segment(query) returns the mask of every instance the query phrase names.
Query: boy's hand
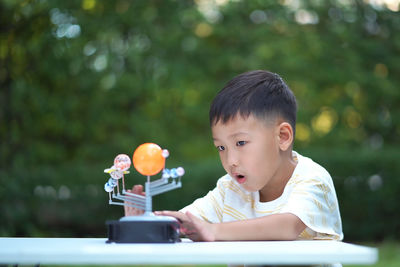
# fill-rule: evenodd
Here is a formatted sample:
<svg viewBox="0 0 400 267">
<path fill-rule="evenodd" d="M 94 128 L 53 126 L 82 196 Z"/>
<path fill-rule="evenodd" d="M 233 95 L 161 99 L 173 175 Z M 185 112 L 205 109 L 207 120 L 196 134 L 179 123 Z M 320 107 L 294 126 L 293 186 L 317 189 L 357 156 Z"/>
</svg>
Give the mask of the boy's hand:
<svg viewBox="0 0 400 267">
<path fill-rule="evenodd" d="M 180 231 L 193 241 L 216 241 L 216 232 L 215 225 L 204 221 L 198 218 L 189 212 L 184 213 L 176 211 L 159 211 L 154 214 L 158 215 L 170 216 L 176 218 L 180 223 Z"/>
<path fill-rule="evenodd" d="M 140 215 L 144 213 L 144 211 L 133 207 L 125 206 L 124 207 L 125 216 L 133 216 Z M 129 190 L 128 188 L 127 192 L 137 194 L 144 196 L 145 194 L 143 191 L 143 186 L 141 185 L 137 185 L 133 186 L 132 190 Z M 126 201 L 125 203 L 127 203 Z"/>
</svg>

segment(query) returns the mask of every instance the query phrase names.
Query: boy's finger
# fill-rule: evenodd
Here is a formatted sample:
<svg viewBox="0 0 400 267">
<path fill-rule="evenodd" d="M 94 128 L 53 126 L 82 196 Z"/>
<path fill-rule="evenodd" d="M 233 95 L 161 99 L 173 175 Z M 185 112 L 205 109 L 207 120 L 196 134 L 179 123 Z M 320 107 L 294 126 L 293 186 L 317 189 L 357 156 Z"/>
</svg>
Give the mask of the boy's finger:
<svg viewBox="0 0 400 267">
<path fill-rule="evenodd" d="M 142 195 L 144 195 L 143 188 L 143 186 L 141 185 L 135 185 L 132 190 L 132 193 Z"/>
<path fill-rule="evenodd" d="M 154 213 L 157 215 L 161 215 L 174 217 L 182 222 L 188 221 L 188 219 L 186 215 L 184 213 L 176 211 L 159 211 Z"/>
</svg>

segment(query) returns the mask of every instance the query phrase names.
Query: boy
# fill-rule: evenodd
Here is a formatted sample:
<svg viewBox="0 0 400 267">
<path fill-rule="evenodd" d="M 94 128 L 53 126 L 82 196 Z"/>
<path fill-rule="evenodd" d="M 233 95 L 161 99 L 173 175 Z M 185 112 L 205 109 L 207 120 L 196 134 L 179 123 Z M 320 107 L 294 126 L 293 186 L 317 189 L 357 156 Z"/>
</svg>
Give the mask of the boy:
<svg viewBox="0 0 400 267">
<path fill-rule="evenodd" d="M 218 180 L 216 188 L 180 211 L 161 211 L 156 214 L 176 217 L 181 223 L 181 231 L 194 241 L 249 240 L 343 239 L 342 227 L 337 198 L 332 180 L 328 172 L 310 159 L 302 156 L 292 150 L 295 132 L 297 104 L 294 95 L 279 75 L 266 71 L 251 71 L 239 75 L 230 81 L 218 94 L 213 101 L 210 110 L 210 122 L 214 144 L 219 153 L 222 164 L 227 174 Z M 132 190 L 136 193 L 142 193 L 142 186 L 135 186 Z M 132 215 L 136 212 L 128 207 L 125 211 L 126 215 Z"/>
</svg>

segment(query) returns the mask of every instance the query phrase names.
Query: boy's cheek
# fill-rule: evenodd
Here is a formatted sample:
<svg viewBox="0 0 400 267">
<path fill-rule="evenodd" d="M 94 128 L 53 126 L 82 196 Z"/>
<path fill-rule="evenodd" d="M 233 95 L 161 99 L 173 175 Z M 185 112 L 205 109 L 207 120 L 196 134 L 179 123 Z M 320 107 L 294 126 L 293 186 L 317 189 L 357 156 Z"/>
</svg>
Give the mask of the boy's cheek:
<svg viewBox="0 0 400 267">
<path fill-rule="evenodd" d="M 227 166 L 224 154 L 220 153 L 219 156 L 221 163 L 226 171 L 227 167 L 226 169 Z"/>
<path fill-rule="evenodd" d="M 221 158 L 221 163 L 223 167 L 227 174 L 228 173 L 229 175 L 229 170 L 224 162 L 224 160 L 223 162 Z"/>
</svg>

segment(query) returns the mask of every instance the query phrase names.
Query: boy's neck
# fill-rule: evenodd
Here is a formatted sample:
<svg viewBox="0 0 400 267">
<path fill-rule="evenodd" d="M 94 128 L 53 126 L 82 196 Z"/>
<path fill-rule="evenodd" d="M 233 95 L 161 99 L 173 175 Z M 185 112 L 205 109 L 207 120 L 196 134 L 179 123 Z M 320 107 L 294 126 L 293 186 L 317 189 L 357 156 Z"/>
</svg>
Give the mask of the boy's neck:
<svg viewBox="0 0 400 267">
<path fill-rule="evenodd" d="M 284 151 L 282 156 L 284 159 L 282 164 L 279 170 L 276 175 L 275 179 L 264 188 L 259 191 L 259 202 L 269 202 L 274 200 L 278 198 L 282 195 L 287 183 L 290 179 L 297 165 L 297 161 L 293 157 L 291 148 L 290 151 Z"/>
</svg>

